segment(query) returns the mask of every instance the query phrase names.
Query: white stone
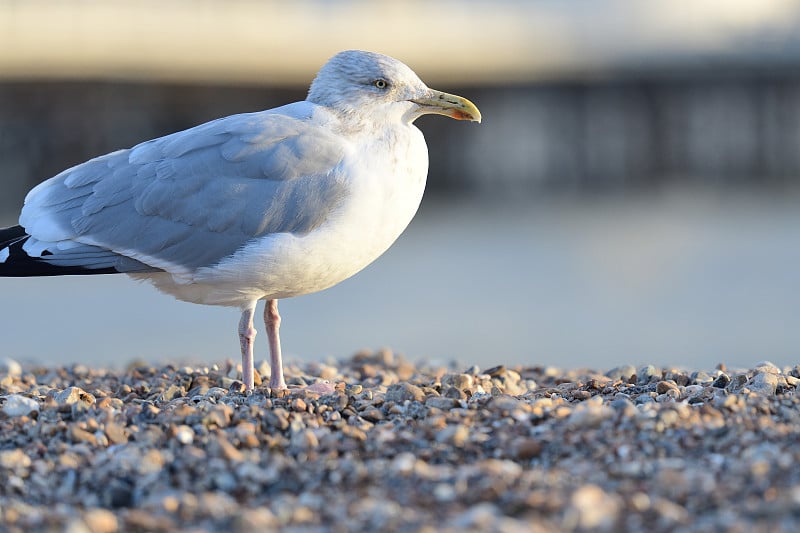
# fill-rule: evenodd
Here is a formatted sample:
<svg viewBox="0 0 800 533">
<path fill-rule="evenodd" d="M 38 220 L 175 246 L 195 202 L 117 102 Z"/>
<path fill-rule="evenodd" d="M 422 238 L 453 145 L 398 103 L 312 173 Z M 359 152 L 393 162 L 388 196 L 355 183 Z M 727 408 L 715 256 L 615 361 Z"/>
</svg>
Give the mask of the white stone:
<svg viewBox="0 0 800 533">
<path fill-rule="evenodd" d="M 39 405 L 37 401 L 31 398 L 26 397 L 19 394 L 14 394 L 7 397 L 3 407 L 3 412 L 10 417 L 16 417 L 25 416 L 39 411 Z"/>
</svg>

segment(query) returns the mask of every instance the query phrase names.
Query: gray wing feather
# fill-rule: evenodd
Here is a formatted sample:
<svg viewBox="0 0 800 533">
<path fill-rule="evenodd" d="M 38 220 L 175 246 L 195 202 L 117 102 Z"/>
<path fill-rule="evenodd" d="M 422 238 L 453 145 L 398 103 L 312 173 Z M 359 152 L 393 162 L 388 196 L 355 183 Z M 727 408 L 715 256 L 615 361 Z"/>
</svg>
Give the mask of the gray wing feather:
<svg viewBox="0 0 800 533">
<path fill-rule="evenodd" d="M 29 233 L 42 242 L 75 241 L 87 246 L 54 251 L 46 260 L 79 261 L 78 256 L 102 264 L 103 254 L 118 261 L 120 253 L 154 267 L 191 269 L 214 264 L 243 246 L 250 239 L 276 232 L 308 233 L 324 221 L 343 197 L 346 186 L 335 171 L 348 147 L 329 131 L 309 125 L 308 121 L 279 113 L 286 108 L 271 111 L 232 116 L 103 156 L 69 169 L 35 188 L 28 196 L 20 221 Z M 143 265 L 134 261 L 128 265 L 141 270 Z"/>
</svg>

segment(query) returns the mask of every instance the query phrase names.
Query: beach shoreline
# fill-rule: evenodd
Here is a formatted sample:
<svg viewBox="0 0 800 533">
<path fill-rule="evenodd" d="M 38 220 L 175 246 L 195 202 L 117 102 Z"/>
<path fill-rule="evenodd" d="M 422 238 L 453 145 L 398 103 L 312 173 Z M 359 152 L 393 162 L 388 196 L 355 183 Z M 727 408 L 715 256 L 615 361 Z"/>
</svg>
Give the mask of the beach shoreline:
<svg viewBox="0 0 800 533">
<path fill-rule="evenodd" d="M 258 384 L 253 394 L 243 394 L 237 366 L 131 366 L 123 370 L 99 370 L 83 366 L 39 367 L 0 361 L 0 509 L 0 529 L 7 531 L 299 531 L 637 531 L 790 531 L 800 512 L 800 405 L 796 399 L 800 367 L 779 368 L 764 361 L 743 372 L 722 368 L 693 372 L 652 366 L 620 367 L 608 371 L 572 370 L 538 367 L 453 368 L 410 362 L 389 351 L 359 354 L 336 364 L 307 363 L 286 368 L 290 388 L 328 379 L 337 389 L 327 396 L 304 390 L 272 391 Z"/>
</svg>

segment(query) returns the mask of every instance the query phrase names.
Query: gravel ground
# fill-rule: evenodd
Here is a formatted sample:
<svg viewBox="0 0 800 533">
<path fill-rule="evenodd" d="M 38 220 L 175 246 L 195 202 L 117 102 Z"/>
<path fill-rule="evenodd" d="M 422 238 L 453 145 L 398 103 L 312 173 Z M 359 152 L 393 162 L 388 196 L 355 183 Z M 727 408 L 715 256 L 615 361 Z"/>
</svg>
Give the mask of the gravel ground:
<svg viewBox="0 0 800 533">
<path fill-rule="evenodd" d="M 527 368 L 458 369 L 411 363 L 389 352 L 362 354 L 336 364 L 314 364 L 286 368 L 291 385 L 308 385 L 323 379 L 335 384 L 335 392 L 321 396 L 306 390 L 274 391 L 258 386 L 254 394 L 244 395 L 236 367 L 132 366 L 124 371 L 95 370 L 80 365 L 67 368 L 22 367 L 11 360 L 0 360 L 0 532 L 67 531 L 71 533 L 129 531 L 285 531 L 289 532 L 404 531 L 412 532 L 697 531 L 796 531 L 800 520 L 800 414 L 796 393 L 800 367 L 780 369 L 765 361 L 746 371 L 717 370 L 694 372 L 652 367 L 619 367 L 606 372 L 535 367 Z"/>
</svg>

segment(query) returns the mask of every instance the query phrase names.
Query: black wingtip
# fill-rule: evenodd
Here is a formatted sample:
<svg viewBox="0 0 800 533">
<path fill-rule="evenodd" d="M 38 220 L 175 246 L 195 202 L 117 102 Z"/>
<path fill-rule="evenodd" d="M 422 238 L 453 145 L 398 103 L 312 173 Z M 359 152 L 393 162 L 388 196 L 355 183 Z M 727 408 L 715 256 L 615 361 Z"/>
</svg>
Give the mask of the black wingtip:
<svg viewBox="0 0 800 533">
<path fill-rule="evenodd" d="M 0 228 L 0 277 L 29 277 L 75 275 L 112 274 L 120 272 L 113 268 L 89 269 L 77 266 L 61 266 L 50 264 L 44 258 L 31 257 L 23 250 L 23 246 L 30 236 L 25 231 L 23 227 L 18 225 L 7 228 Z"/>
<path fill-rule="evenodd" d="M 0 228 L 0 250 L 15 242 L 28 237 L 23 227 L 18 225 L 6 228 Z"/>
</svg>

